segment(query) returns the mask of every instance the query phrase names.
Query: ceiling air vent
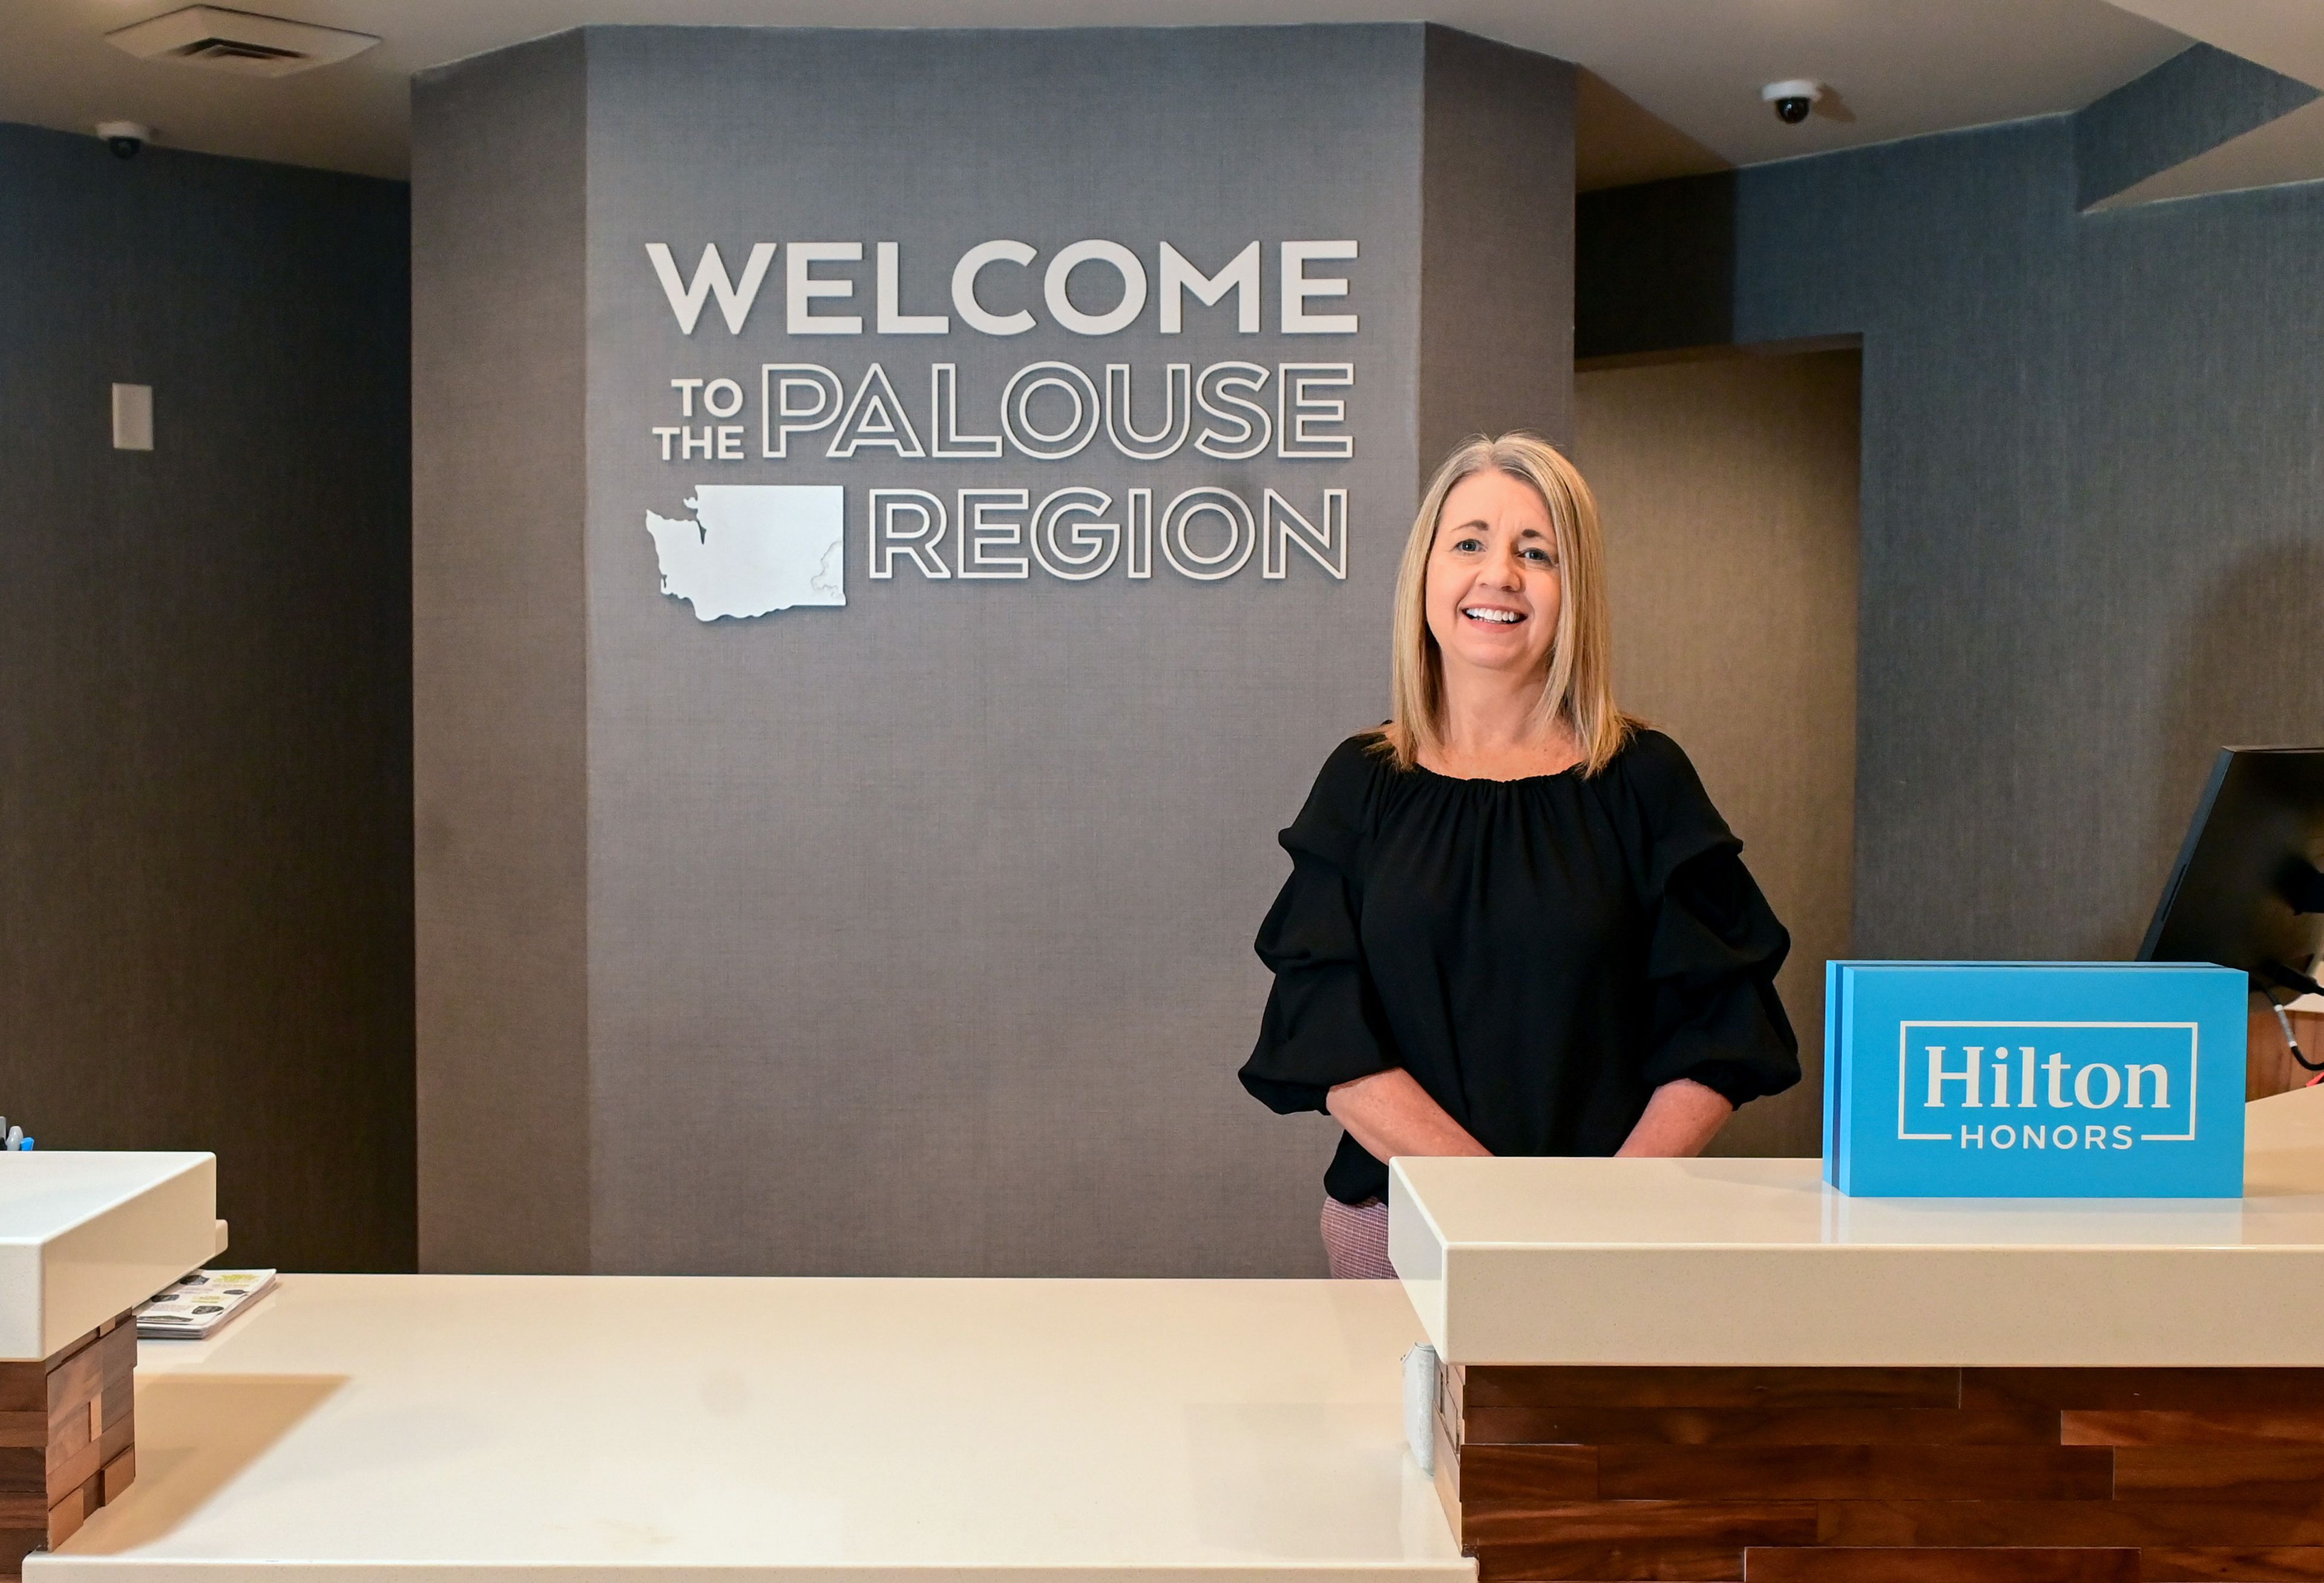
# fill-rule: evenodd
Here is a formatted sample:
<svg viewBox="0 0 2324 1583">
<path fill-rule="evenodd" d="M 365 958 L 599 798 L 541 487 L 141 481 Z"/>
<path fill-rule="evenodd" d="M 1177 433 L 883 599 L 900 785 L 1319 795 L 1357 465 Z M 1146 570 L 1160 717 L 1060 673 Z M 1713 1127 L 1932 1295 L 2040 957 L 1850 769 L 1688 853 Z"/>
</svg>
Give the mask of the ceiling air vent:
<svg viewBox="0 0 2324 1583">
<path fill-rule="evenodd" d="M 380 42 L 372 35 L 208 5 L 194 5 L 106 34 L 115 46 L 140 59 L 170 60 L 249 76 L 281 77 L 345 60 Z"/>
</svg>

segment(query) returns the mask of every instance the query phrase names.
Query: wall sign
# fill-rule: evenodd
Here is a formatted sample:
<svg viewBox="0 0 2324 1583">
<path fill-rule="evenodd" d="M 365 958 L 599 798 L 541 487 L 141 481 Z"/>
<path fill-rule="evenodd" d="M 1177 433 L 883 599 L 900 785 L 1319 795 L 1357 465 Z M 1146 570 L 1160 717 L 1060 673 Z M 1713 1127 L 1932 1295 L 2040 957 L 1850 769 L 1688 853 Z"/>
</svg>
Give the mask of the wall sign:
<svg viewBox="0 0 2324 1583">
<path fill-rule="evenodd" d="M 1332 473 L 1356 456 L 1351 416 L 1358 373 L 1341 340 L 1360 331 L 1350 280 L 1361 251 L 1355 239 L 1253 239 L 1223 258 L 1195 258 L 1163 239 L 1142 253 L 1110 238 L 1082 239 L 1045 257 L 1028 243 L 989 239 L 927 266 L 897 242 L 751 242 L 735 272 L 715 242 L 704 244 L 688 274 L 673 244 L 648 242 L 641 271 L 680 333 L 705 345 L 701 372 L 669 378 L 644 437 L 657 460 L 701 481 L 734 463 L 817 470 L 814 483 L 690 483 L 682 489 L 684 515 L 647 513 L 667 594 L 687 600 L 702 621 L 845 603 L 846 533 L 858 532 L 868 577 L 950 582 L 1173 578 L 1204 584 L 1240 576 L 1347 578 L 1349 490 Z M 1142 339 L 1184 336 L 1200 318 L 1212 344 L 1231 326 L 1236 354 L 1180 360 L 1036 356 L 980 386 L 945 349 L 955 336 L 1008 339 L 1044 327 L 1097 341 L 1139 330 Z M 711 348 L 776 317 L 788 343 L 781 361 L 720 359 Z M 1211 477 L 1164 486 L 1118 483 L 1118 473 L 1174 460 L 1200 462 Z M 991 482 L 939 488 L 914 474 L 936 464 L 990 465 Z"/>
<path fill-rule="evenodd" d="M 1895 1196 L 2233 1197 L 2242 1194 L 2246 977 L 2227 969 L 2191 965 L 1833 962 L 1827 967 L 1825 1179 L 1845 1193 Z"/>
</svg>

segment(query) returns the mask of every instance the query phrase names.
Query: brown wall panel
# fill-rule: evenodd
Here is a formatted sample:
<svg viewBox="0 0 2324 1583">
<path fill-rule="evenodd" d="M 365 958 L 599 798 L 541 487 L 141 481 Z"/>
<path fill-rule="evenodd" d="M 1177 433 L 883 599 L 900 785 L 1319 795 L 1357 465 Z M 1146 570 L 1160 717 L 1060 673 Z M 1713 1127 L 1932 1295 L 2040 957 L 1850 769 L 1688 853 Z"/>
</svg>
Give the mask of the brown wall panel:
<svg viewBox="0 0 2324 1583">
<path fill-rule="evenodd" d="M 0 132 L 0 1108 L 49 1148 L 213 1150 L 235 1259 L 304 1269 L 408 1270 L 414 1257 L 410 839 L 408 215 L 401 184 L 154 148 L 123 162 L 88 136 L 3 125 Z M 154 449 L 111 448 L 109 384 L 153 387 Z"/>
<path fill-rule="evenodd" d="M 1729 357 L 1582 372 L 1576 379 L 1577 459 L 1600 499 L 1607 530 L 1619 698 L 1678 740 L 1746 849 L 1745 860 L 1794 938 L 1778 988 L 1802 1040 L 1803 1082 L 1790 1092 L 1745 1107 L 1713 1146 L 1716 1153 L 1805 1155 L 1820 1149 L 1822 969 L 1826 959 L 1849 955 L 1853 880 L 1858 575 L 1858 358 L 1849 350 L 1784 356 Z"/>
</svg>

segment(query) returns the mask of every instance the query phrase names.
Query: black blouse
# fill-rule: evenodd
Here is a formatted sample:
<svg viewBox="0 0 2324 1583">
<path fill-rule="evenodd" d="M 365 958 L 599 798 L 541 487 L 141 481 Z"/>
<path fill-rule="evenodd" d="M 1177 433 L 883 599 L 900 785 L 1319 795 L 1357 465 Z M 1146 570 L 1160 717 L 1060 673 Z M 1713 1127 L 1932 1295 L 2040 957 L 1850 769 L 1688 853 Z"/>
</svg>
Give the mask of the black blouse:
<svg viewBox="0 0 2324 1583">
<path fill-rule="evenodd" d="M 1596 778 L 1573 771 L 1503 782 L 1397 769 L 1370 732 L 1348 740 L 1329 757 L 1298 819 L 1279 835 L 1294 866 L 1255 943 L 1275 979 L 1254 1052 L 1239 1074 L 1246 1089 L 1278 1113 L 1322 1109 L 1329 1087 L 1400 1066 L 1494 1155 L 1609 1155 L 1620 1147 L 1659 1085 L 1691 1077 L 1738 1105 L 1798 1081 L 1797 1042 L 1772 982 L 1791 944 L 1683 750 L 1665 735 L 1640 730 Z M 1351 1204 L 1387 1193 L 1387 1167 L 1346 1136 L 1324 1179 L 1330 1196 Z"/>
</svg>

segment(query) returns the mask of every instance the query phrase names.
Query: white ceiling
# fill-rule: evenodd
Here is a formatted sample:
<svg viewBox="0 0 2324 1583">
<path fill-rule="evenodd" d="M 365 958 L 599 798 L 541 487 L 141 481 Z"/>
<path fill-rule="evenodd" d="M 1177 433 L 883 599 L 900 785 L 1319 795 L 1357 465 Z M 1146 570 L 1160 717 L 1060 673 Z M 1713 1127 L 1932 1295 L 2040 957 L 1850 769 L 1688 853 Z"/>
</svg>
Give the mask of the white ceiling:
<svg viewBox="0 0 2324 1583">
<path fill-rule="evenodd" d="M 995 26 L 1435 20 L 1578 62 L 1601 80 L 1586 85 L 1582 129 L 1584 187 L 1770 160 L 2078 107 L 2185 49 L 2188 36 L 2104 0 L 241 0 L 240 7 L 380 35 L 383 43 L 349 61 L 281 79 L 241 78 L 174 63 L 135 60 L 103 42 L 105 32 L 177 8 L 183 0 L 0 0 L 0 119 L 85 132 L 105 118 L 147 122 L 167 145 L 392 177 L 407 170 L 408 78 L 418 69 L 577 25 L 595 23 Z M 1800 76 L 1827 80 L 1836 94 L 1804 126 L 1784 127 L 1757 97 L 1762 82 Z M 2176 0 L 2181 10 L 2248 8 L 2318 15 L 2316 0 Z M 2174 0 L 2127 0 L 2159 14 Z"/>
</svg>

